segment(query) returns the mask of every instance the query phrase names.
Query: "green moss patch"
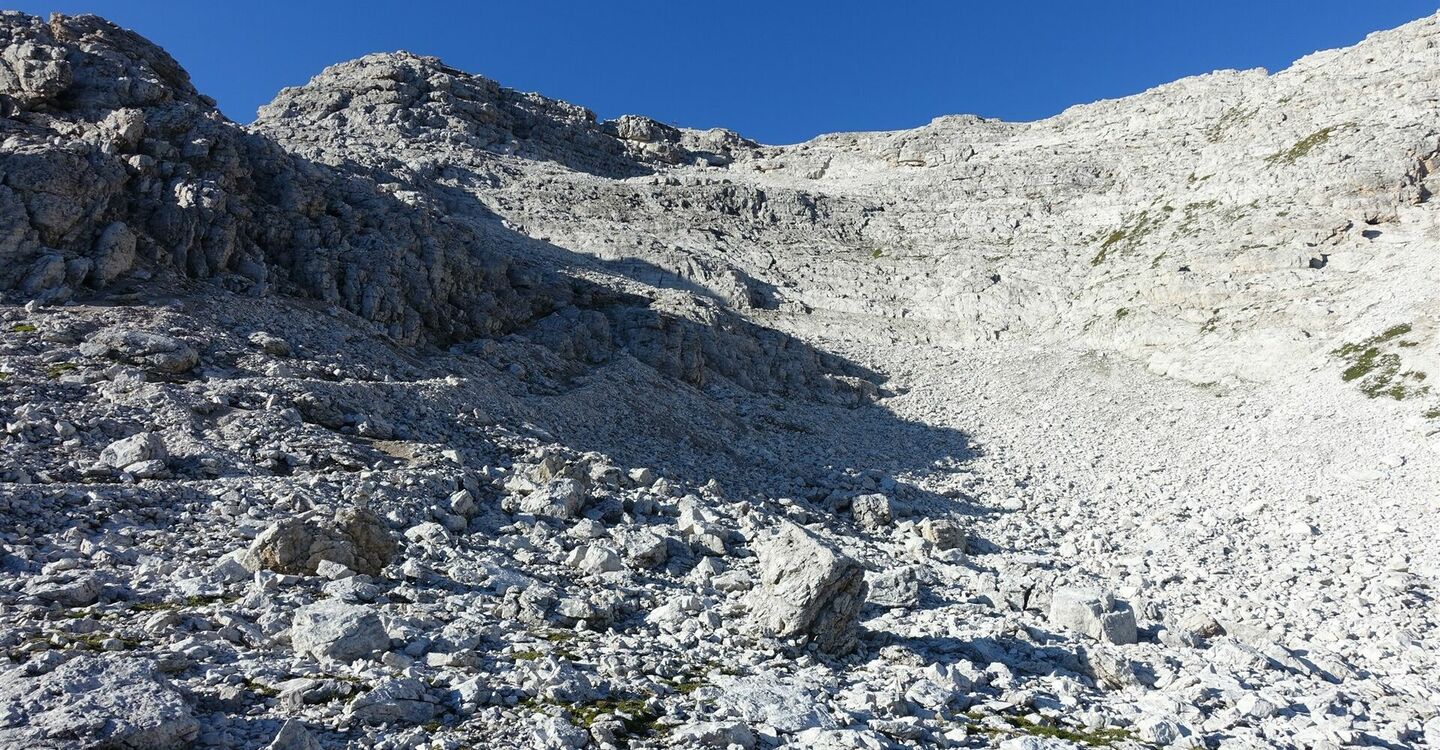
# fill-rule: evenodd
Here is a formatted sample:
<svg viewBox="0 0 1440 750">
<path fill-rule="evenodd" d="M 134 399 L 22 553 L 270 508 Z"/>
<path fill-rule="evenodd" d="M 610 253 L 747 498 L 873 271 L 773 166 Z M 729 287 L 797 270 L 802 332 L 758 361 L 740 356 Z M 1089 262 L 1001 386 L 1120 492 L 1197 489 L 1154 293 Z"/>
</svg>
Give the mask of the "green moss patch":
<svg viewBox="0 0 1440 750">
<path fill-rule="evenodd" d="M 1123 743 L 1128 746 L 1150 747 L 1139 740 L 1133 731 L 1127 729 L 1112 727 L 1093 729 L 1063 725 L 1049 720 L 1042 723 L 1032 723 L 1023 717 L 1011 715 L 1002 715 L 998 717 L 1007 726 L 1003 728 L 984 724 L 985 715 L 970 711 L 962 716 L 972 732 L 981 732 L 991 735 L 1021 735 L 1060 740 L 1093 747 L 1111 747 Z"/>
<path fill-rule="evenodd" d="M 1207 140 L 1211 143 L 1217 143 L 1221 141 L 1227 131 L 1245 124 L 1261 111 L 1259 107 L 1247 109 L 1239 105 L 1235 105 L 1225 110 L 1217 120 L 1205 129 L 1204 133 Z"/>
<path fill-rule="evenodd" d="M 1396 325 L 1361 342 L 1348 343 L 1331 352 L 1345 364 L 1340 374 L 1343 381 L 1355 383 L 1368 398 L 1388 398 L 1401 401 L 1425 395 L 1430 391 L 1429 386 L 1422 383 L 1428 378 L 1425 372 L 1405 369 L 1402 357 L 1393 349 L 1404 348 L 1410 342 L 1400 339 L 1413 331 L 1411 324 Z"/>
<path fill-rule="evenodd" d="M 1152 217 L 1149 211 L 1142 211 L 1123 226 L 1107 234 L 1101 242 L 1097 252 L 1090 262 L 1092 266 L 1098 266 L 1114 253 L 1129 251 L 1138 247 L 1148 235 L 1155 231 L 1163 222 L 1163 218 Z"/>
<path fill-rule="evenodd" d="M 1127 729 L 1117 728 L 1084 729 L 1068 727 L 1057 724 L 1033 724 L 1020 717 L 1007 716 L 1003 719 L 1019 733 L 1038 737 L 1062 740 L 1098 747 L 1108 747 L 1123 742 L 1137 742 L 1134 733 Z"/>
<path fill-rule="evenodd" d="M 1330 141 L 1339 126 L 1329 126 L 1316 131 L 1303 138 L 1288 149 L 1274 154 L 1266 158 L 1266 163 L 1291 165 Z"/>
</svg>

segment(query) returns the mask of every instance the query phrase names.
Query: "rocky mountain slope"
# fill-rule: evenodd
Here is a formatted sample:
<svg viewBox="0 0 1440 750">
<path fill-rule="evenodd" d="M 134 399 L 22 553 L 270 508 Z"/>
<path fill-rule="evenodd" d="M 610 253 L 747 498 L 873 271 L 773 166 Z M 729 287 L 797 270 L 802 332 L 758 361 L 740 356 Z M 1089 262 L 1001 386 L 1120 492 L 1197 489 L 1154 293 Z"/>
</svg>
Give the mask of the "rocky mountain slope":
<svg viewBox="0 0 1440 750">
<path fill-rule="evenodd" d="M 1426 379 L 1438 369 L 1435 172 L 1440 152 L 1440 20 L 1430 17 L 1284 70 L 1214 73 L 1027 124 L 948 116 L 909 132 L 836 134 L 780 148 L 629 115 L 614 121 L 407 53 L 377 54 L 327 68 L 305 86 L 283 90 L 249 127 L 225 120 L 162 49 L 97 17 L 0 15 L 0 569 L 0 747 L 820 747 L 1409 747 L 1440 743 L 1435 587 L 1440 574 L 1440 399 Z"/>
</svg>

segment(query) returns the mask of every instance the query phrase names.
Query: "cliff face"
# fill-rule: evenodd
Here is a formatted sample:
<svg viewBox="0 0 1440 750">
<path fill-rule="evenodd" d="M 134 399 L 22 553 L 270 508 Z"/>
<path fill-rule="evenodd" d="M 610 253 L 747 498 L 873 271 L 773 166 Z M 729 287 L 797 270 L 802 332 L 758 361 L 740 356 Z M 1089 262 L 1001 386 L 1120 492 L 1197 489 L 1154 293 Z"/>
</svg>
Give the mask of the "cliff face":
<svg viewBox="0 0 1440 750">
<path fill-rule="evenodd" d="M 1429 204 L 1440 139 L 1432 113 L 1439 57 L 1435 19 L 1425 19 L 1344 50 L 1315 54 L 1278 73 L 1227 71 L 1177 82 L 1134 97 L 1080 106 L 1048 120 L 1018 124 L 949 116 L 911 131 L 830 135 L 796 146 L 762 147 L 722 131 L 677 131 L 637 117 L 597 124 L 585 110 L 505 89 L 422 58 L 384 54 L 333 67 L 263 110 L 255 128 L 296 151 L 330 164 L 357 163 L 399 169 L 456 205 L 477 202 L 528 234 L 606 262 L 654 285 L 694 286 L 736 308 L 800 313 L 788 326 L 964 346 L 1019 338 L 1122 353 L 1161 373 L 1198 383 L 1229 379 L 1276 380 L 1313 366 L 1332 350 L 1406 322 L 1428 340 L 1435 279 L 1423 249 L 1435 233 Z M 1420 368 L 1438 364 L 1420 352 Z"/>
<path fill-rule="evenodd" d="M 762 147 L 726 131 L 686 132 L 637 116 L 601 123 L 584 108 L 527 94 L 407 53 L 373 55 L 328 68 L 307 85 L 282 92 L 249 130 L 223 120 L 164 51 L 95 17 L 40 22 L 13 15 L 7 26 L 8 109 L 4 191 L 6 283 L 48 300 L 113 283 L 132 269 L 222 280 L 237 289 L 290 291 L 334 302 L 384 326 L 396 339 L 452 341 L 513 330 L 575 301 L 562 275 L 583 267 L 653 288 L 682 289 L 734 309 L 809 313 L 864 337 L 896 335 L 949 345 L 1032 337 L 1124 353 L 1160 372 L 1200 383 L 1230 378 L 1273 379 L 1321 354 L 1421 315 L 1434 305 L 1430 267 L 1418 249 L 1433 224 L 1428 204 L 1440 139 L 1430 113 L 1437 84 L 1434 19 L 1375 36 L 1353 49 L 1315 55 L 1280 73 L 1226 72 L 1181 81 L 1135 97 L 1077 107 L 1049 120 L 1019 125 L 953 116 L 909 132 L 828 135 L 793 147 Z"/>
</svg>

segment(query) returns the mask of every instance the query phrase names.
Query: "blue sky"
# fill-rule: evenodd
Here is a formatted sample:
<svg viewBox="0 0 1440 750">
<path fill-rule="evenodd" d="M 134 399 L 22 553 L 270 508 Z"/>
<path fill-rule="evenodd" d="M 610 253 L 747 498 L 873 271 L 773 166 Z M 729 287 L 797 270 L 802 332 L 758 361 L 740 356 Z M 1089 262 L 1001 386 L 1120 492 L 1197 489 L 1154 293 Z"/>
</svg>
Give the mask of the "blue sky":
<svg viewBox="0 0 1440 750">
<path fill-rule="evenodd" d="M 374 51 L 408 50 L 441 57 L 455 67 L 589 107 L 605 118 L 633 112 L 689 127 L 724 126 L 767 143 L 792 143 L 826 132 L 914 127 L 942 114 L 970 113 L 1013 120 L 1039 119 L 1077 103 L 1130 94 L 1181 77 L 1220 68 L 1281 67 L 1311 51 L 1355 43 L 1370 33 L 1436 12 L 1440 0 L 1123 0 L 921 2 L 628 0 L 388 3 L 311 1 L 183 2 L 148 0 L 90 0 L 86 2 L 12 2 L 27 13 L 98 13 L 163 45 L 189 70 L 198 88 L 216 98 L 226 115 L 243 123 L 282 86 L 302 84 L 326 65 Z"/>
</svg>

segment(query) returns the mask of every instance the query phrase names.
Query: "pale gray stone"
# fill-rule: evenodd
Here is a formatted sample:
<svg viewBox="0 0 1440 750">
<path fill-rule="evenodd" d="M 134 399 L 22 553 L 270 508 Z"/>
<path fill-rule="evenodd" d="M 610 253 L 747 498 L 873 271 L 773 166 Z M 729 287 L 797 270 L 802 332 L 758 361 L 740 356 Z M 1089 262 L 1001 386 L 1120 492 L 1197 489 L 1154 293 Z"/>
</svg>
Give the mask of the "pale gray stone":
<svg viewBox="0 0 1440 750">
<path fill-rule="evenodd" d="M 22 668 L 14 668 L 0 676 L 0 741 L 0 745 L 11 747 L 57 747 L 75 744 L 91 747 L 133 750 L 167 750 L 193 746 L 200 728 L 185 701 L 151 662 L 139 658 L 80 656 L 39 677 L 26 677 Z"/>
<path fill-rule="evenodd" d="M 1126 603 L 1118 601 L 1108 592 L 1095 589 L 1073 588 L 1060 588 L 1053 591 L 1049 613 L 1049 620 L 1052 625 L 1083 634 L 1095 639 L 1116 644 L 1131 644 L 1137 641 L 1135 614 Z"/>
<path fill-rule="evenodd" d="M 747 603 L 762 633 L 782 637 L 803 637 L 816 643 L 821 649 L 835 653 L 846 653 L 856 646 L 856 619 L 867 594 L 863 569 L 853 560 L 839 553 L 813 533 L 797 525 L 786 523 L 753 545 L 760 564 L 759 586 L 747 596 Z"/>
<path fill-rule="evenodd" d="M 390 638 L 377 612 L 369 606 L 325 600 L 297 609 L 291 624 L 290 639 L 296 653 L 312 655 L 315 659 L 348 662 L 377 655 L 389 647 Z"/>
</svg>

